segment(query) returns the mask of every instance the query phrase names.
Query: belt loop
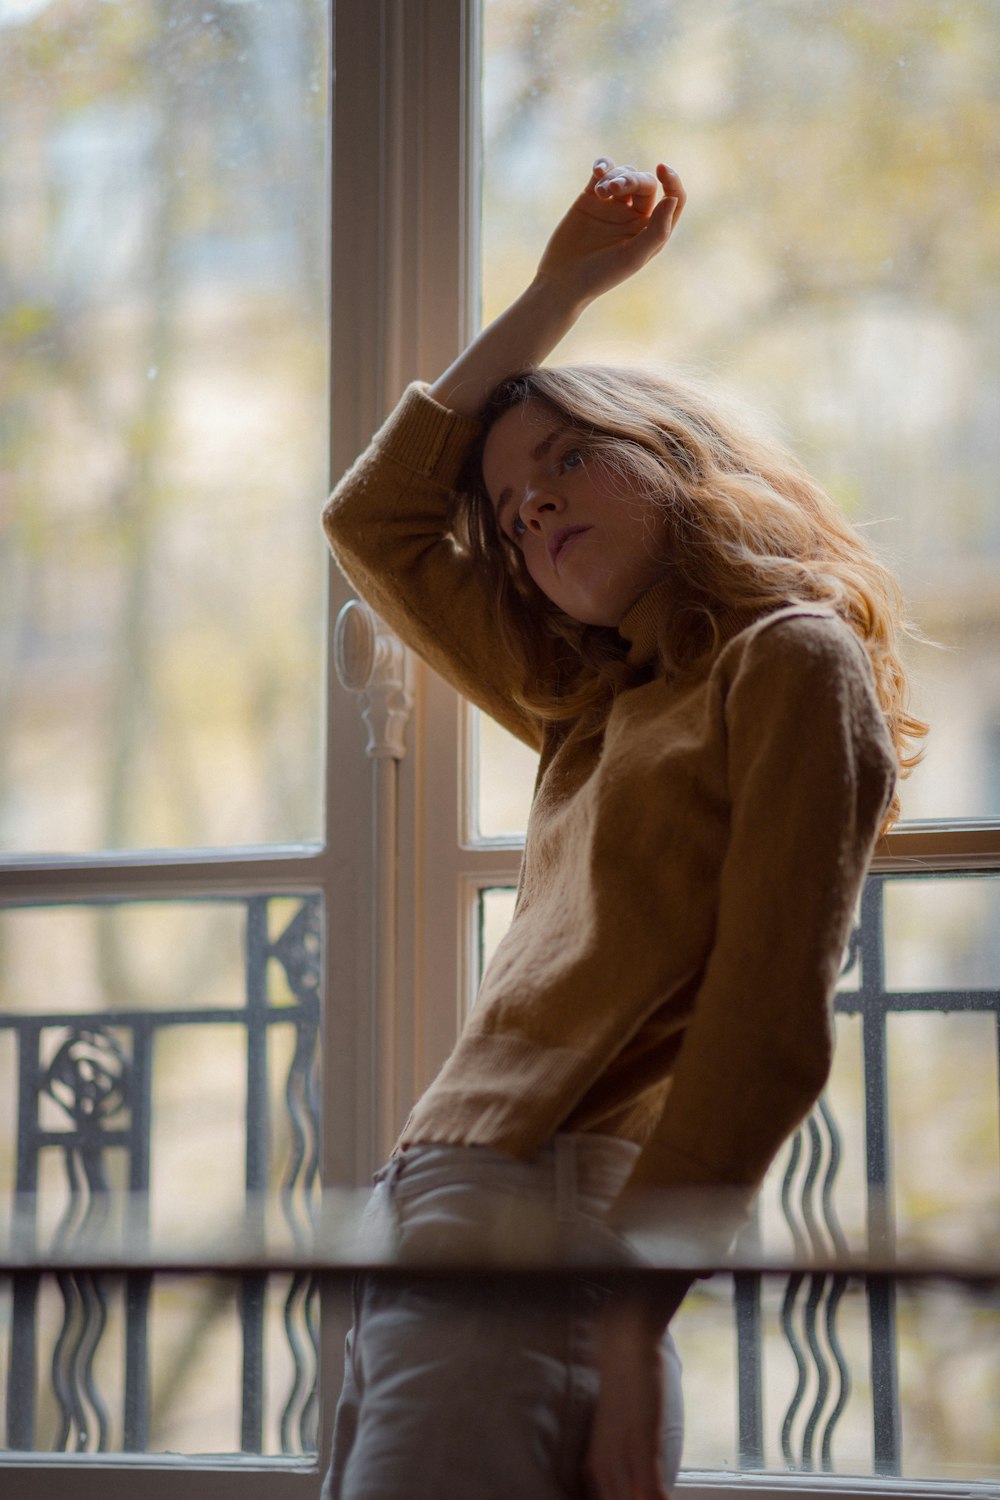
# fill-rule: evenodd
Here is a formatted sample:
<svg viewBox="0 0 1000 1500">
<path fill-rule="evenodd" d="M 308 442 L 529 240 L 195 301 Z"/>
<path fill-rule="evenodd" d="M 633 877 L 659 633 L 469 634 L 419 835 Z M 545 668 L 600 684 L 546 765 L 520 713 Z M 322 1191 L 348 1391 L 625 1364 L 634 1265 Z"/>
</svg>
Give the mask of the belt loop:
<svg viewBox="0 0 1000 1500">
<path fill-rule="evenodd" d="M 554 1160 L 557 1216 L 560 1220 L 569 1220 L 574 1214 L 576 1209 L 577 1189 L 577 1176 L 576 1139 L 571 1135 L 557 1133 L 554 1138 L 555 1156 Z"/>
</svg>

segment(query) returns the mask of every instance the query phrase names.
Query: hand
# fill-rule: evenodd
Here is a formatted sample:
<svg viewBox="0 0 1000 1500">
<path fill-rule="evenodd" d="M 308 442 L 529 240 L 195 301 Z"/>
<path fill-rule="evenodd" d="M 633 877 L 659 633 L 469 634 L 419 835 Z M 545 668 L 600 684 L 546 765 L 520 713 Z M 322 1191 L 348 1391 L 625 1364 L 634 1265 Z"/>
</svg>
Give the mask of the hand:
<svg viewBox="0 0 1000 1500">
<path fill-rule="evenodd" d="M 574 324 L 581 311 L 593 299 L 635 273 L 667 243 L 687 198 L 680 180 L 672 170 L 660 163 L 654 176 L 629 167 L 617 168 L 603 157 L 595 165 L 590 181 L 554 230 L 530 286 L 475 339 L 428 389 L 431 398 L 461 415 L 477 416 L 486 397 L 505 376 L 542 363 Z M 657 180 L 664 194 L 657 203 Z"/>
<path fill-rule="evenodd" d="M 600 1383 L 585 1467 L 594 1500 L 670 1500 L 661 1480 L 659 1464 L 660 1434 L 663 1409 L 663 1380 L 659 1327 L 640 1303 L 613 1301 L 605 1311 L 598 1332 L 598 1360 Z"/>
<path fill-rule="evenodd" d="M 572 303 L 585 304 L 634 274 L 666 245 L 684 208 L 687 196 L 677 173 L 662 163 L 657 166 L 655 175 L 629 167 L 616 167 L 608 158 L 597 159 L 589 182 L 555 229 L 539 262 L 535 280 L 556 286 Z M 657 203 L 657 181 L 664 194 Z"/>
</svg>

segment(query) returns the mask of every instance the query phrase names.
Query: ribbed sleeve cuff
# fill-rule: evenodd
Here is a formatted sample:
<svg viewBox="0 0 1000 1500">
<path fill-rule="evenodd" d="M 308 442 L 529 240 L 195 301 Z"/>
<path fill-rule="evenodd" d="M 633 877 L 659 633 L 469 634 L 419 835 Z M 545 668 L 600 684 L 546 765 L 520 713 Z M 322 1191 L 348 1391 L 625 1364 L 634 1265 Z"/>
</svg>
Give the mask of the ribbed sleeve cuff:
<svg viewBox="0 0 1000 1500">
<path fill-rule="evenodd" d="M 462 416 L 440 405 L 429 397 L 426 384 L 415 382 L 407 388 L 398 404 L 377 434 L 375 440 L 382 452 L 412 472 L 448 488 L 456 482 L 470 447 L 479 434 L 481 424 L 475 419 Z"/>
</svg>

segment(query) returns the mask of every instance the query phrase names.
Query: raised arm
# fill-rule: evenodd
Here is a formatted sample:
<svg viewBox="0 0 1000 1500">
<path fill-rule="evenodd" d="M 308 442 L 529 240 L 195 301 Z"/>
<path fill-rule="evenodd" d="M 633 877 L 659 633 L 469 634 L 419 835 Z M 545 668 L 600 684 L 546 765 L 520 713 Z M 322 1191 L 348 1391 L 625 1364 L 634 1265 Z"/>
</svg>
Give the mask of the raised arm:
<svg viewBox="0 0 1000 1500">
<path fill-rule="evenodd" d="M 590 301 L 634 274 L 665 245 L 685 201 L 677 174 L 661 164 L 655 174 L 617 167 L 603 157 L 551 236 L 530 286 L 429 389 L 413 385 L 364 453 L 336 487 L 324 513 L 324 524 L 334 556 L 356 589 L 402 639 L 466 696 L 531 745 L 539 745 L 539 725 L 516 704 L 525 669 L 502 648 L 494 600 L 487 596 L 467 558 L 456 550 L 449 532 L 451 500 L 465 460 L 479 433 L 477 417 L 487 395 L 504 377 L 544 360 Z"/>
<path fill-rule="evenodd" d="M 555 229 L 545 249 L 532 282 L 513 304 L 482 332 L 430 388 L 430 397 L 459 414 L 474 416 L 488 394 L 505 376 L 543 363 L 590 303 L 637 272 L 666 245 L 687 200 L 680 178 L 670 167 L 659 163 L 654 174 L 616 165 L 603 156 L 595 162 L 591 177 Z"/>
</svg>

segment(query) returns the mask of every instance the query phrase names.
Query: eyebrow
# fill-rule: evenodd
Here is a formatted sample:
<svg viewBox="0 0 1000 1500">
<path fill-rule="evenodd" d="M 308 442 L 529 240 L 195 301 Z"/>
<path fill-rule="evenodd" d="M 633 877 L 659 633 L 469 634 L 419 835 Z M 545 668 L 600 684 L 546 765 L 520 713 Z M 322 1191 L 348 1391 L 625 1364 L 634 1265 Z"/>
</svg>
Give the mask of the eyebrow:
<svg viewBox="0 0 1000 1500">
<path fill-rule="evenodd" d="M 556 440 L 566 429 L 565 425 L 561 425 L 551 432 L 532 448 L 529 455 L 532 461 L 538 461 L 546 455 Z M 513 498 L 513 489 L 507 485 L 501 492 L 496 505 L 495 516 L 499 528 L 503 531 L 503 515 Z"/>
</svg>

